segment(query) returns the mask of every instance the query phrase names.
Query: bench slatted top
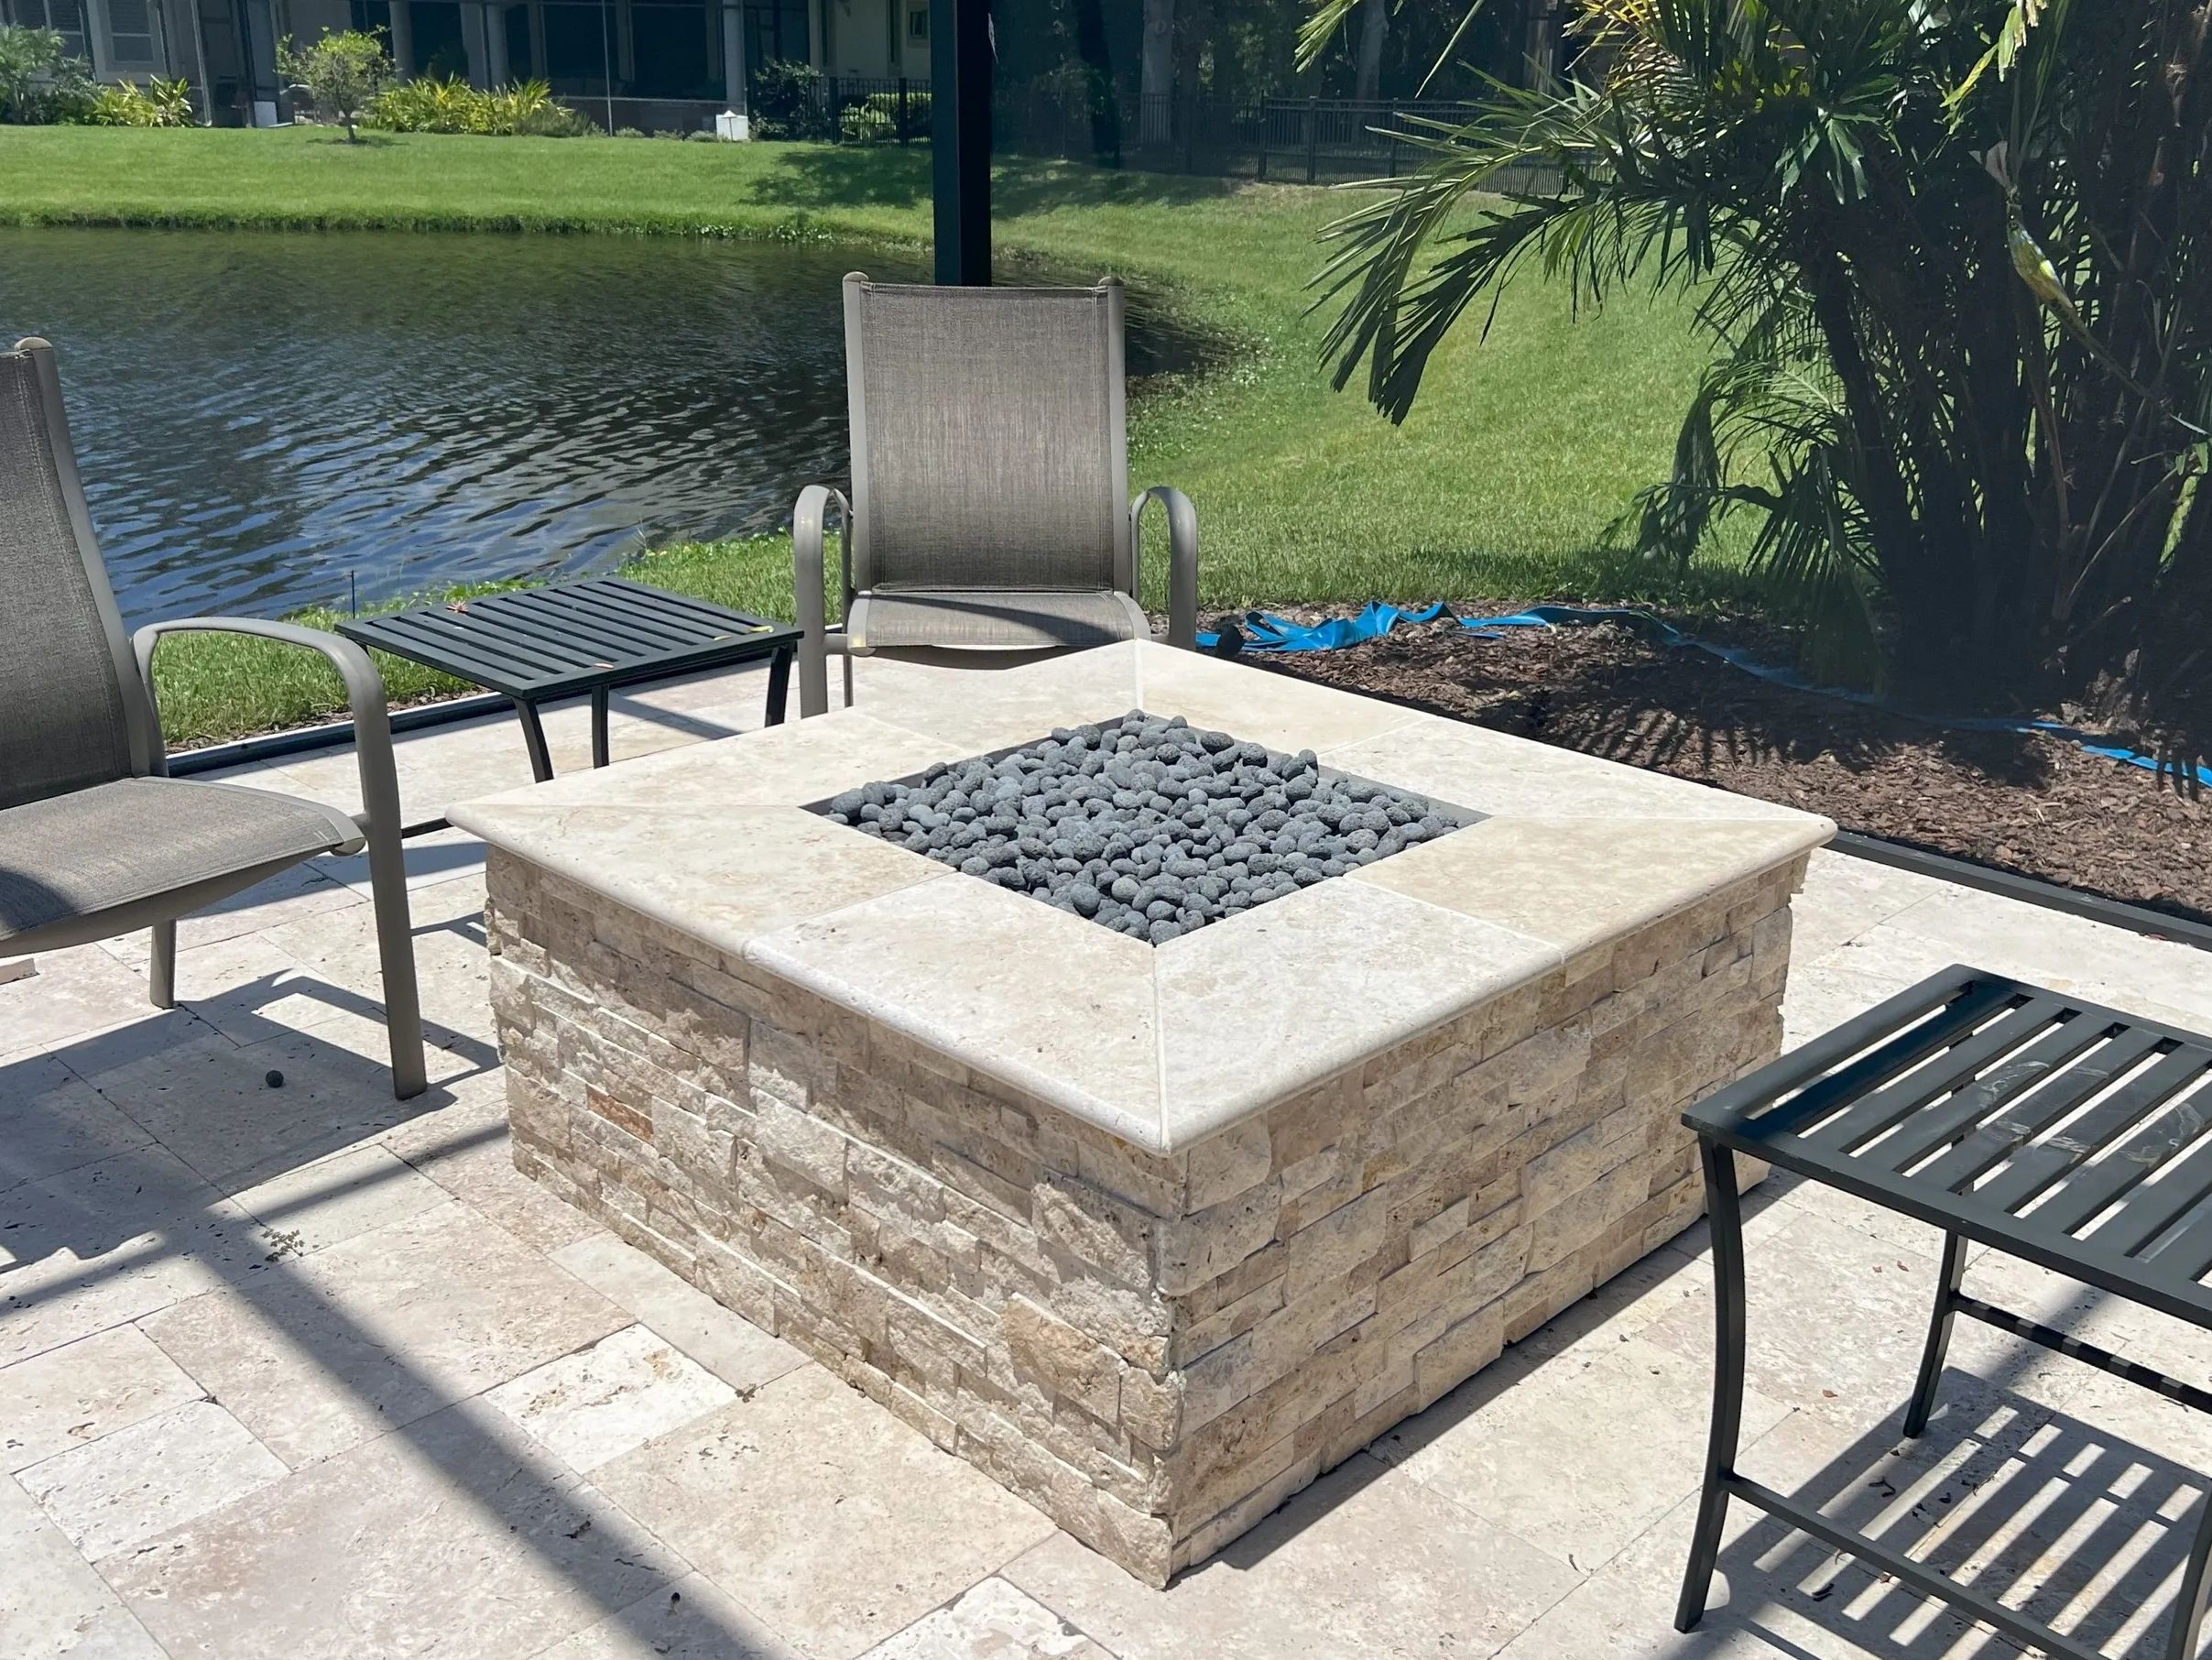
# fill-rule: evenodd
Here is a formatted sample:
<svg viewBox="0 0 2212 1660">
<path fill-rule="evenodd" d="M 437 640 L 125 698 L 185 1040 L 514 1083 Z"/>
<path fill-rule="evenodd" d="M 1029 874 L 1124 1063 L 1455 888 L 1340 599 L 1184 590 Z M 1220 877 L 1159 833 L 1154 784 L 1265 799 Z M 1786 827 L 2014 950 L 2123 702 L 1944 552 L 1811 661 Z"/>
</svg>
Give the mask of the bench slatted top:
<svg viewBox="0 0 2212 1660">
<path fill-rule="evenodd" d="M 2212 1318 L 2212 1038 L 1970 967 L 1956 967 L 1890 1000 L 1685 1112 L 1687 1126 L 1725 1144 L 2202 1326 Z"/>
<path fill-rule="evenodd" d="M 595 578 L 356 618 L 337 625 L 345 638 L 420 662 L 516 698 L 531 700 L 725 664 L 796 647 L 801 632 L 793 627 L 619 578 Z"/>
</svg>

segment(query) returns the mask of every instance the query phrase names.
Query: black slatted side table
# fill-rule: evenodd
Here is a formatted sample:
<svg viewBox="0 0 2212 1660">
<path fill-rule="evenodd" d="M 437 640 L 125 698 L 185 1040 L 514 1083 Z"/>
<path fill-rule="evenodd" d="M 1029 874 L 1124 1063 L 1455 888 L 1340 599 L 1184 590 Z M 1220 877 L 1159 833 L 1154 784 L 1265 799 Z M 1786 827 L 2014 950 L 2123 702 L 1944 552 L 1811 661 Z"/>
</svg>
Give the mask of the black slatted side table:
<svg viewBox="0 0 2212 1660">
<path fill-rule="evenodd" d="M 613 688 L 760 660 L 770 660 L 766 724 L 782 723 L 790 664 L 801 633 L 796 628 L 619 578 L 594 578 L 342 621 L 337 630 L 348 639 L 501 693 L 514 701 L 537 781 L 550 780 L 553 770 L 539 712 L 542 704 L 588 691 L 592 698 L 594 767 L 608 765 L 608 703 Z"/>
<path fill-rule="evenodd" d="M 2203 1411 L 2212 1411 L 2212 1393 L 1963 1292 L 1966 1241 L 1977 1241 L 2209 1330 L 2212 1324 L 2212 1038 L 1974 968 L 1954 966 L 1693 1107 L 1683 1121 L 1699 1136 L 1713 1233 L 1717 1336 L 1714 1410 L 1703 1495 L 1675 1624 L 1686 1633 L 1702 1618 L 1729 1499 L 1740 1500 L 2027 1644 L 2072 1660 L 2097 1660 L 2087 1645 L 1740 1474 L 1736 1468 L 1746 1355 L 1744 1254 L 1734 1152 L 1747 1154 L 1943 1229 L 1946 1240 L 1928 1334 L 1902 1433 L 1916 1437 L 1926 1426 L 1956 1316 L 1976 1318 Z M 2195 1660 L 2205 1609 L 2212 1537 L 2212 1496 L 2201 1503 L 2165 1650 L 2167 1660 Z"/>
</svg>

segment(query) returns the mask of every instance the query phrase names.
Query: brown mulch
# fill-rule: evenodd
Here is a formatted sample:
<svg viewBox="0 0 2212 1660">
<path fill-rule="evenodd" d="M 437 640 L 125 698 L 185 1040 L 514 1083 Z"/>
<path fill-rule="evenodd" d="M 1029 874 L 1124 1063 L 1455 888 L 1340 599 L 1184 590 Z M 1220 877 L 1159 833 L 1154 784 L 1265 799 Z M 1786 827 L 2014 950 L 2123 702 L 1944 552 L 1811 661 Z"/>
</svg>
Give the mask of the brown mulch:
<svg viewBox="0 0 2212 1660">
<path fill-rule="evenodd" d="M 1450 622 L 1400 628 L 1382 639 L 1338 651 L 1248 661 L 1515 734 L 1823 814 L 1843 827 L 2199 920 L 2212 920 L 2212 792 L 2043 737 L 1954 732 L 1763 681 L 1695 650 L 1663 648 L 1621 624 L 1509 629 L 1500 639 L 1478 639 Z"/>
</svg>

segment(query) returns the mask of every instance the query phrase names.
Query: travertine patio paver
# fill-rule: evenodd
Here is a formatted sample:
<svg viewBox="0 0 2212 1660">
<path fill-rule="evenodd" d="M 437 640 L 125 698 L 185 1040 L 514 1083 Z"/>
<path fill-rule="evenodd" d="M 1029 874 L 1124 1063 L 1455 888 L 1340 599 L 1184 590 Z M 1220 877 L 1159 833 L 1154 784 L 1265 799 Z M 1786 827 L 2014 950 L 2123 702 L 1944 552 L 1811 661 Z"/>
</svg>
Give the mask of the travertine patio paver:
<svg viewBox="0 0 2212 1660">
<path fill-rule="evenodd" d="M 428 1211 L 286 1259 L 278 1268 L 161 1310 L 145 1323 L 148 1334 L 296 1469 L 406 1425 L 608 1335 L 628 1323 L 625 1313 L 464 1206 L 448 1201 Z"/>
<path fill-rule="evenodd" d="M 212 1400 L 197 1399 L 62 1452 L 16 1473 L 16 1480 L 33 1496 L 86 1557 L 94 1560 L 208 1513 L 282 1477 L 285 1467 L 228 1412 Z"/>
<path fill-rule="evenodd" d="M 1334 1660 L 1390 1660 L 1412 1653 L 1487 1656 L 1575 1586 L 1579 1575 L 1568 1563 L 1442 1498 L 1404 1475 L 1361 1455 L 1324 1476 L 1215 1559 L 1156 1593 L 1062 1534 L 1007 1567 L 1006 1578 L 1065 1616 L 1121 1660 L 1175 1660 L 1200 1654 L 1224 1660 L 1282 1660 L 1301 1655 Z"/>
<path fill-rule="evenodd" d="M 632 1324 L 586 1349 L 563 1356 L 488 1391 L 485 1398 L 572 1468 L 585 1473 L 735 1400 L 736 1390 L 643 1326 Z"/>
<path fill-rule="evenodd" d="M 167 1660 L 167 1652 L 147 1632 L 116 1594 L 18 1483 L 0 1480 L 0 1653 L 26 1656 L 70 1656 L 71 1660 Z"/>
<path fill-rule="evenodd" d="M 818 1367 L 807 1367 L 765 1386 L 754 1394 L 602 1468 L 594 1479 L 604 1491 L 720 1584 L 732 1587 L 771 1627 L 823 1660 L 849 1660 L 1054 1533 L 1051 1521 Z"/>
<path fill-rule="evenodd" d="M 0 1370 L 0 1400 L 6 1401 L 5 1435 L 0 1435 L 0 1467 L 16 1471 L 201 1397 L 201 1387 L 133 1325 L 120 1325 Z"/>
<path fill-rule="evenodd" d="M 1697 1467 L 1689 1449 L 1622 1483 L 1618 1510 L 1660 1515 L 1600 1566 L 1557 1554 L 1575 1523 L 1542 1479 L 1607 1448 L 1562 1402 L 1630 1417 L 1636 1355 L 1660 1349 L 1691 1382 L 1662 1392 L 1694 1447 L 1713 1316 L 1699 1228 L 1509 1349 L 1504 1361 L 1294 1502 L 1226 1557 L 1157 1594 L 1017 1510 L 964 1545 L 968 1491 L 1014 1502 L 877 1408 L 511 1172 L 488 1047 L 441 1052 L 431 1094 L 397 1108 L 384 1087 L 373 978 L 320 969 L 280 945 L 366 902 L 341 861 L 324 861 L 184 926 L 186 950 L 255 939 L 300 966 L 256 1021 L 251 992 L 215 1024 L 144 1005 L 139 940 L 56 955 L 0 992 L 0 1437 L 40 1457 L 108 1448 L 211 1392 L 250 1436 L 256 1395 L 215 1386 L 232 1338 L 293 1372 L 267 1387 L 320 1413 L 343 1399 L 342 1448 L 92 1566 L 16 1477 L 0 1475 L 0 1655 L 88 1660 L 422 1654 L 572 1660 L 818 1660 L 879 1648 L 900 1660 L 1007 1660 L 985 1642 L 1003 1584 L 1048 1611 L 1079 1659 L 1330 1660 L 1375 1653 L 1545 1660 L 1913 1660 L 2017 1654 L 1738 1509 L 1721 1563 L 1727 1591 L 1693 1639 L 1671 1630 Z M 1944 1561 L 1989 1561 L 2046 1616 L 2065 1598 L 2120 1651 L 2157 1619 L 2212 1449 L 2212 1425 L 2167 1402 L 1991 1333 L 1961 1331 L 1931 1436 L 1895 1457 L 1896 1421 L 1924 1313 L 1930 1237 L 1844 1196 L 1775 1181 L 1754 1192 L 1749 1233 L 1755 1327 L 1811 1305 L 1770 1344 L 1759 1390 L 1790 1410 L 1745 1456 L 1754 1476 L 1817 1491 L 1861 1523 L 1902 1498 L 1894 1524 L 1935 1528 Z M 1962 953 L 1998 971 L 2068 979 L 2120 1006 L 2212 1023 L 2212 957 L 1834 855 L 1816 855 L 1798 904 L 1786 1029 L 1799 1042 Z M 634 1471 L 621 1502 L 485 1402 L 363 1417 L 358 1389 L 406 1399 L 327 1344 L 347 1319 L 386 1345 L 376 1369 L 485 1392 L 625 1330 L 648 1331 L 744 1395 L 601 1467 Z M 824 1402 L 812 1425 L 853 1424 L 854 1454 L 806 1483 L 768 1482 L 796 1545 L 763 1556 L 729 1489 L 679 1473 L 707 1424 L 736 1424 L 779 1390 Z M 2212 1338 L 2060 1283 L 1989 1280 L 2052 1319 L 2182 1375 L 2212 1376 Z M 487 723 L 464 745 L 440 732 L 407 737 L 414 816 L 528 770 L 511 724 Z M 616 715 L 617 753 L 757 724 L 757 675 L 668 688 L 650 715 Z M 466 1248 L 435 1257 L 475 1290 L 392 1275 L 360 1250 L 439 1218 L 508 1268 L 505 1293 L 473 1279 Z M 421 927 L 463 927 L 482 856 L 473 838 L 449 834 L 409 846 Z M 472 1368 L 454 1357 L 455 1298 L 480 1310 L 488 1359 Z M 132 1524 L 157 1524 L 192 1488 L 165 1476 Z M 862 704 L 915 684 L 861 664 Z M 2069 1567 L 2045 1521 L 2105 1558 Z M 2023 1544 L 2000 1517 L 2033 1483 Z M 185 1090 L 158 1089 L 165 1057 L 196 1067 Z M 885 775 L 880 740 L 846 781 Z M 301 1031 L 283 1018 L 317 1006 L 336 1011 Z M 581 757 L 582 710 L 556 724 Z M 2018 1266 L 1978 1258 L 1967 1283 Z M 276 1065 L 288 1089 L 244 1089 Z M 292 1095 L 295 1070 L 329 1093 Z"/>
<path fill-rule="evenodd" d="M 741 1318 L 657 1262 L 608 1233 L 595 1232 L 553 1251 L 550 1259 L 601 1293 L 735 1390 L 749 1392 L 808 1363 L 800 1352 Z"/>
<path fill-rule="evenodd" d="M 1113 1660 L 1108 1652 L 1041 1603 L 996 1576 L 982 1582 L 869 1651 L 866 1660 Z"/>
<path fill-rule="evenodd" d="M 366 1660 L 367 1656 L 532 1655 L 682 1576 L 684 1564 L 578 1475 L 560 1469 L 536 1443 L 483 1402 L 466 1402 L 275 1481 L 253 1501 L 202 1516 L 95 1565 L 173 1655 L 220 1655 L 226 1660 Z"/>
</svg>

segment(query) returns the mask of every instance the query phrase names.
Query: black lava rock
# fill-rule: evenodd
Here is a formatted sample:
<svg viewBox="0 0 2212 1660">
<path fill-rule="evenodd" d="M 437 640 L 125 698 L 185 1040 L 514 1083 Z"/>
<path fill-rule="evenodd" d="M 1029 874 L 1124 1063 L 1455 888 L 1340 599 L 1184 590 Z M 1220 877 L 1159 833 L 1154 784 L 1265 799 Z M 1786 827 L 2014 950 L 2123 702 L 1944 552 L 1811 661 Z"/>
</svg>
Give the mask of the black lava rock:
<svg viewBox="0 0 2212 1660">
<path fill-rule="evenodd" d="M 820 809 L 830 819 L 1155 945 L 1464 826 L 1463 817 L 1390 787 L 1328 775 L 1310 749 L 1287 757 L 1222 733 L 1134 711 L 1112 725 L 1065 728 L 1000 759 L 932 765 L 917 783 L 873 782 L 838 793 Z"/>
</svg>

